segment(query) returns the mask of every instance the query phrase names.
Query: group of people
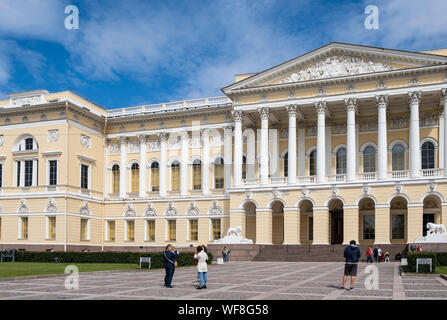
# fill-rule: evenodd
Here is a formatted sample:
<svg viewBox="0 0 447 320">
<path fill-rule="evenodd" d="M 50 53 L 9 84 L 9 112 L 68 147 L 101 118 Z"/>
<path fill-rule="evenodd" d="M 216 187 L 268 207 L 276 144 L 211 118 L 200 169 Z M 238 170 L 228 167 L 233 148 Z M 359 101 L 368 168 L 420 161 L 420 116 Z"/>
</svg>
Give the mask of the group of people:
<svg viewBox="0 0 447 320">
<path fill-rule="evenodd" d="M 198 290 L 207 289 L 207 283 L 208 261 L 207 247 L 203 245 L 199 245 L 196 249 L 194 256 L 195 262 L 197 266 L 197 278 L 196 282 L 199 283 L 197 287 Z M 178 251 L 173 249 L 173 245 L 167 245 L 163 254 L 163 262 L 165 269 L 164 288 L 172 288 L 172 285 L 171 285 L 174 273 L 177 266 L 177 259 L 179 255 Z M 229 261 L 230 250 L 225 246 L 222 251 L 222 255 L 225 262 Z"/>
<path fill-rule="evenodd" d="M 390 261 L 390 253 L 388 252 L 382 252 L 381 248 L 376 246 L 373 250 L 371 246 L 369 246 L 366 251 L 366 262 L 369 263 L 373 263 L 373 259 L 374 257 L 374 262 L 378 263 L 383 262 L 389 263 Z"/>
</svg>

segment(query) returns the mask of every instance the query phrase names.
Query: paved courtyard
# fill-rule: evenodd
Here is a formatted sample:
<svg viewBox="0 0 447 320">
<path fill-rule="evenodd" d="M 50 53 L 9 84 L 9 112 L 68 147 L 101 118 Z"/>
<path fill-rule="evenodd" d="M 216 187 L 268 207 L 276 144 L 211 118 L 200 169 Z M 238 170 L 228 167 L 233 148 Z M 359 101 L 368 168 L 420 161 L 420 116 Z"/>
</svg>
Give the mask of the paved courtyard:
<svg viewBox="0 0 447 320">
<path fill-rule="evenodd" d="M 162 288 L 164 270 L 144 270 L 80 273 L 78 290 L 67 290 L 64 285 L 65 276 L 59 276 L 5 279 L 0 280 L 0 299 L 25 299 L 29 300 L 42 299 L 124 299 L 128 300 L 143 299 L 216 299 L 220 300 L 259 299 L 303 300 L 316 299 L 344 300 L 351 299 L 447 299 L 447 281 L 435 276 L 398 276 L 398 263 L 379 264 L 379 290 L 369 290 L 365 288 L 365 279 L 370 275 L 364 272 L 367 264 L 360 264 L 354 293 L 338 290 L 344 267 L 344 263 L 256 262 L 231 262 L 224 265 L 211 265 L 208 274 L 208 290 L 196 290 L 194 284 L 196 273 L 196 267 L 178 268 L 175 273 L 172 289 Z"/>
</svg>

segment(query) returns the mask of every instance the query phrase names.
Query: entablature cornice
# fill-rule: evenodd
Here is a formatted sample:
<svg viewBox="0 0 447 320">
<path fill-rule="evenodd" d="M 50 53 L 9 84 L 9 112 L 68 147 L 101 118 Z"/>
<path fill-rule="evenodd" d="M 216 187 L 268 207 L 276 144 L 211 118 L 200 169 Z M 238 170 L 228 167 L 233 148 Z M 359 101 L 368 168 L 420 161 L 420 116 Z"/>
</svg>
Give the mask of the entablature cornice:
<svg viewBox="0 0 447 320">
<path fill-rule="evenodd" d="M 370 91 L 350 93 L 339 94 L 323 96 L 303 98 L 298 98 L 286 100 L 261 102 L 246 104 L 234 105 L 234 110 L 249 111 L 255 111 L 262 107 L 277 108 L 283 108 L 288 105 L 295 104 L 299 106 L 308 105 L 313 105 L 321 101 L 326 101 L 326 103 L 337 102 L 343 102 L 347 99 L 358 99 L 356 100 L 376 98 L 376 96 L 385 95 L 391 96 L 406 95 L 410 92 L 417 90 L 423 93 L 441 92 L 441 90 L 447 87 L 447 83 L 436 84 L 420 85 L 416 87 L 388 88 L 374 90 Z"/>
</svg>

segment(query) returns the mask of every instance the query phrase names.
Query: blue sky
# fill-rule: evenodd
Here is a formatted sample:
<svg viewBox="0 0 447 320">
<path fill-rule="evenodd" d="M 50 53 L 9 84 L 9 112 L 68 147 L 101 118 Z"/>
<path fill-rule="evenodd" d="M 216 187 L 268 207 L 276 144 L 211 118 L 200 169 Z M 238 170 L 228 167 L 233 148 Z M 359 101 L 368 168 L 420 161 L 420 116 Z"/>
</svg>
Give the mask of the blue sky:
<svg viewBox="0 0 447 320">
<path fill-rule="evenodd" d="M 220 89 L 233 81 L 236 73 L 258 72 L 334 41 L 418 51 L 447 47 L 447 0 L 379 0 L 375 1 L 268 0 L 165 0 L 161 1 L 125 0 L 0 0 L 0 100 L 8 93 L 38 89 L 45 89 L 51 92 L 70 90 L 106 108 L 113 108 L 222 95 Z M 370 3 L 379 7 L 379 30 L 369 30 L 364 27 L 365 9 Z M 76 5 L 79 9 L 79 30 L 67 30 L 64 26 L 66 5 Z"/>
</svg>

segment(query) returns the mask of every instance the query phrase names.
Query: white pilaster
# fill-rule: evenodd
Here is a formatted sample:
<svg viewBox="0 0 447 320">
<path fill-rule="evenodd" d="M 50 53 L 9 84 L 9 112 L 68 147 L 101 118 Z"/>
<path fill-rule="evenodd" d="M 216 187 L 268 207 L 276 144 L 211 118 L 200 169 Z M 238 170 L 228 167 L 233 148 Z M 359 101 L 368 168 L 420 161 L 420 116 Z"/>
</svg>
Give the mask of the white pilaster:
<svg viewBox="0 0 447 320">
<path fill-rule="evenodd" d="M 127 189 L 126 179 L 127 169 L 127 137 L 121 136 L 120 138 L 119 136 L 120 146 L 120 198 L 124 199 L 128 197 L 126 195 Z"/>
<path fill-rule="evenodd" d="M 288 145 L 288 184 L 296 184 L 297 168 L 297 152 L 296 148 L 297 148 L 296 137 L 297 133 L 296 130 L 296 123 L 297 105 L 288 105 L 287 109 L 289 117 L 289 122 Z"/>
<path fill-rule="evenodd" d="M 37 159 L 33 159 L 33 164 L 32 181 L 32 186 L 37 186 L 38 184 L 37 177 L 38 179 L 38 161 Z"/>
<path fill-rule="evenodd" d="M 184 129 L 181 133 L 181 157 L 180 180 L 180 193 L 182 197 L 187 197 L 188 193 L 188 174 L 187 176 L 188 169 L 189 147 L 189 133 L 185 130 Z"/>
<path fill-rule="evenodd" d="M 409 137 L 410 143 L 409 147 L 410 157 L 410 178 L 419 177 L 421 168 L 420 163 L 420 141 L 419 118 L 419 106 L 421 99 L 421 92 L 418 91 L 409 93 L 410 113 L 410 124 Z"/>
<path fill-rule="evenodd" d="M 325 182 L 325 163 L 326 159 L 325 152 L 325 117 L 327 110 L 327 106 L 326 101 L 320 101 L 315 103 L 317 115 L 317 122 L 318 120 L 317 127 L 317 182 Z"/>
<path fill-rule="evenodd" d="M 203 130 L 202 133 L 202 140 L 203 144 L 202 153 L 202 195 L 206 196 L 210 194 L 209 180 L 210 180 L 209 176 L 210 170 L 210 153 L 209 134 L 208 130 Z"/>
<path fill-rule="evenodd" d="M 355 115 L 357 107 L 357 100 L 352 98 L 345 100 L 346 107 L 347 113 L 347 173 L 346 175 L 347 181 L 354 181 L 356 177 L 356 134 L 355 119 Z"/>
<path fill-rule="evenodd" d="M 159 193 L 160 197 L 166 197 L 167 195 L 167 143 L 168 135 L 165 133 L 160 133 L 158 134 L 160 146 L 160 158 L 159 179 Z"/>
<path fill-rule="evenodd" d="M 19 186 L 23 187 L 25 184 L 25 161 L 21 160 L 20 163 L 20 181 Z"/>
<path fill-rule="evenodd" d="M 443 128 L 444 130 L 443 134 L 444 134 L 443 138 L 444 146 L 443 144 L 444 160 L 444 176 L 447 177 L 447 130 L 447 87 L 446 89 L 442 89 L 442 93 L 444 104 L 444 124 Z"/>
<path fill-rule="evenodd" d="M 233 183 L 235 187 L 241 186 L 242 182 L 242 166 L 243 158 L 242 160 L 243 153 L 242 155 L 243 145 L 242 132 L 242 128 L 243 112 L 238 110 L 233 111 L 233 115 L 235 123 L 234 136 L 234 142 L 235 146 L 234 155 L 234 172 Z"/>
<path fill-rule="evenodd" d="M 383 180 L 387 178 L 387 124 L 386 113 L 388 102 L 388 95 L 383 95 L 381 96 L 377 96 L 376 98 L 378 113 L 378 179 Z"/>
<path fill-rule="evenodd" d="M 233 146 L 232 137 L 232 127 L 229 126 L 224 128 L 224 162 L 225 164 L 224 167 L 225 187 L 226 193 L 230 187 L 231 189 L 231 179 L 232 171 L 231 173 L 232 165 L 232 144 Z"/>
<path fill-rule="evenodd" d="M 147 139 L 146 135 L 139 135 L 138 137 L 140 144 L 140 156 L 139 177 L 139 197 L 141 198 L 145 198 L 146 196 L 146 192 L 147 188 L 146 186 L 147 176 L 146 171 L 147 173 L 146 162 L 147 149 L 146 142 L 147 144 Z"/>
<path fill-rule="evenodd" d="M 269 160 L 268 153 L 268 124 L 270 113 L 269 108 L 265 107 L 258 110 L 261 120 L 261 135 L 260 158 L 260 184 L 264 185 L 268 183 L 269 169 L 268 164 Z"/>
</svg>

